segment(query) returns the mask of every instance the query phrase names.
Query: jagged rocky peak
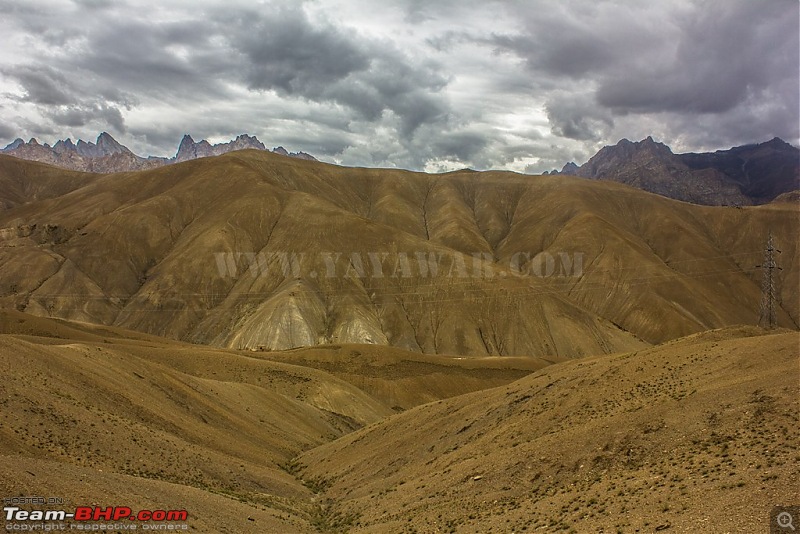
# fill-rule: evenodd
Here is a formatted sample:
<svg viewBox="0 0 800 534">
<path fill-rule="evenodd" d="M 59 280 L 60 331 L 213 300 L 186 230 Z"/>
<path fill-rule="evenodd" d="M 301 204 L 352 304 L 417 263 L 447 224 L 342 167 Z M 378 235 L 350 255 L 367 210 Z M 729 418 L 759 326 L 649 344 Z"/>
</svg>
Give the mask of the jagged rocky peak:
<svg viewBox="0 0 800 534">
<path fill-rule="evenodd" d="M 301 159 L 309 161 L 318 161 L 315 157 L 307 153 L 301 151 L 299 152 L 293 152 L 289 154 L 289 156 L 297 159 Z"/>
<path fill-rule="evenodd" d="M 73 170 L 88 172 L 109 173 L 152 168 L 164 163 L 149 161 L 136 155 L 118 142 L 108 132 L 103 132 L 97 138 L 95 143 L 80 139 L 75 143 L 69 138 L 56 141 L 52 147 L 46 143 L 41 145 L 34 137 L 27 144 L 19 138 L 1 151 L 16 157 L 33 161 L 37 161 Z"/>
<path fill-rule="evenodd" d="M 190 134 L 185 134 L 182 139 L 179 145 L 178 150 L 174 159 L 178 162 L 186 161 L 197 157 L 196 144 Z"/>
<path fill-rule="evenodd" d="M 69 139 L 65 142 L 65 146 L 70 150 L 77 152 L 79 155 L 87 157 L 99 157 L 108 156 L 116 154 L 132 154 L 132 152 L 114 139 L 111 135 L 106 132 L 102 132 L 97 138 L 95 143 L 87 142 L 79 139 L 77 144 L 73 145 Z"/>
<path fill-rule="evenodd" d="M 644 139 L 637 142 L 633 142 L 625 138 L 621 139 L 616 145 L 606 146 L 598 152 L 598 155 L 602 154 L 606 155 L 611 154 L 617 154 L 626 156 L 643 151 L 648 151 L 656 153 L 663 152 L 672 153 L 670 148 L 665 144 L 655 141 L 652 136 L 648 136 Z"/>
<path fill-rule="evenodd" d="M 213 144 L 206 140 L 196 142 L 189 133 L 184 135 L 174 157 L 168 158 L 138 156 L 117 141 L 108 132 L 101 132 L 95 143 L 79 140 L 74 144 L 70 138 L 57 141 L 52 148 L 47 144 L 41 144 L 33 137 L 27 144 L 21 137 L 15 140 L 0 151 L 20 158 L 38 161 L 75 170 L 95 172 L 118 172 L 145 169 L 205 157 L 221 155 L 232 151 L 250 149 L 269 151 L 254 135 L 240 134 L 231 141 Z M 271 152 L 294 158 L 317 161 L 313 156 L 303 152 L 289 152 L 279 146 Z"/>
<path fill-rule="evenodd" d="M 31 138 L 26 144 L 20 137 L 4 148 L 2 152 L 9 152 L 26 148 L 32 149 L 41 148 L 51 149 L 57 155 L 63 155 L 72 153 L 76 153 L 82 156 L 99 157 L 122 153 L 127 153 L 132 154 L 128 149 L 119 143 L 107 132 L 103 132 L 98 137 L 95 143 L 87 142 L 80 139 L 75 143 L 69 138 L 56 141 L 52 147 L 46 143 L 41 145 L 35 138 Z"/>
<path fill-rule="evenodd" d="M 16 149 L 25 144 L 24 140 L 20 138 L 16 138 L 13 142 L 7 145 L 3 150 L 3 151 L 7 151 Z"/>
<path fill-rule="evenodd" d="M 262 143 L 254 136 L 250 136 L 246 134 L 240 134 L 232 141 L 226 144 L 226 151 L 248 149 L 266 150 L 266 146 Z"/>
<path fill-rule="evenodd" d="M 660 142 L 654 140 L 652 136 L 647 136 L 646 138 L 635 142 L 625 138 L 620 139 L 616 145 L 610 145 L 603 148 L 605 149 L 628 150 L 633 150 L 658 147 L 656 148 L 664 148 L 669 150 L 668 146 Z"/>
<path fill-rule="evenodd" d="M 800 188 L 800 150 L 778 138 L 758 144 L 751 144 L 705 153 L 673 153 L 670 147 L 649 137 L 637 142 L 621 139 L 616 145 L 603 147 L 582 166 L 563 169 L 562 174 L 569 174 L 592 179 L 611 180 L 683 201 L 711 205 L 744 205 L 765 203 L 786 192 Z"/>
<path fill-rule="evenodd" d="M 16 138 L 13 142 L 9 143 L 6 147 L 0 150 L 0 152 L 10 152 L 19 149 L 24 149 L 28 147 L 48 147 L 50 146 L 46 143 L 42 146 L 35 137 L 31 137 L 27 143 L 21 138 Z"/>
<path fill-rule="evenodd" d="M 795 152 L 797 149 L 789 143 L 788 143 L 779 137 L 775 137 L 767 142 L 761 144 L 762 147 L 766 147 L 771 148 L 775 150 Z"/>
<path fill-rule="evenodd" d="M 127 153 L 131 151 L 115 140 L 111 135 L 106 132 L 102 132 L 98 137 L 96 141 L 96 146 L 101 153 L 105 155 L 108 155 L 120 153 Z"/>
<path fill-rule="evenodd" d="M 272 149 L 272 153 L 284 156 L 311 161 L 318 161 L 315 157 L 311 156 L 311 155 L 301 151 L 297 152 L 288 152 L 283 146 L 279 146 Z"/>
<path fill-rule="evenodd" d="M 673 159 L 674 155 L 669 147 L 663 143 L 657 142 L 650 136 L 640 141 L 633 142 L 625 138 L 621 139 L 616 145 L 606 146 L 601 149 L 585 164 L 579 167 L 571 168 L 571 174 L 588 178 L 603 178 L 610 172 L 614 172 L 618 166 L 634 161 L 667 160 Z"/>
<path fill-rule="evenodd" d="M 183 137 L 174 161 L 179 162 L 197 158 L 220 155 L 235 150 L 251 149 L 266 150 L 266 147 L 256 137 L 245 134 L 238 135 L 234 140 L 224 143 L 212 144 L 206 140 L 195 142 L 188 133 Z"/>
<path fill-rule="evenodd" d="M 565 164 L 560 172 L 560 174 L 567 175 L 575 175 L 580 167 L 573 162 L 569 162 Z M 550 174 L 559 174 L 559 172 L 554 172 Z"/>
<path fill-rule="evenodd" d="M 264 150 L 266 150 L 266 146 L 258 140 L 255 136 L 251 136 L 247 134 L 241 134 L 237 136 L 233 143 L 236 145 L 245 145 Z"/>
<path fill-rule="evenodd" d="M 656 152 L 661 152 L 665 153 L 672 154 L 671 148 L 667 145 L 663 143 L 655 141 L 650 135 L 643 140 L 634 144 L 640 149 L 645 149 L 650 150 Z"/>
<path fill-rule="evenodd" d="M 53 146 L 53 150 L 58 153 L 71 152 L 75 151 L 75 146 L 70 138 L 65 139 L 57 141 Z"/>
<path fill-rule="evenodd" d="M 91 152 L 90 144 L 83 140 L 79 139 L 75 147 L 77 152 L 82 155 L 86 155 L 90 152 Z"/>
</svg>

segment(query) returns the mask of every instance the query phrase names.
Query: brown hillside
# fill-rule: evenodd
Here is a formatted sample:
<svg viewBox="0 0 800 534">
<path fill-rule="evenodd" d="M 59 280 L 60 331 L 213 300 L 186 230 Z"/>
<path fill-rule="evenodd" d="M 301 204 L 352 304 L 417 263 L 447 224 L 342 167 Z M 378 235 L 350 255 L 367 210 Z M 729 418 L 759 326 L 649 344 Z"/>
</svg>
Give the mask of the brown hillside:
<svg viewBox="0 0 800 534">
<path fill-rule="evenodd" d="M 492 387 L 514 381 L 556 361 L 529 357 L 476 357 L 462 358 L 414 353 L 390 347 L 367 345 L 329 345 L 311 348 L 304 348 L 288 351 L 265 353 L 265 357 L 271 360 L 323 370 L 355 386 L 396 410 L 402 410 L 437 400 Z"/>
<path fill-rule="evenodd" d="M 785 203 L 744 209 L 704 207 L 681 203 L 615 184 L 591 182 L 560 176 L 532 177 L 500 172 L 430 175 L 403 171 L 356 169 L 285 158 L 259 151 L 243 151 L 148 171 L 98 176 L 82 187 L 51 198 L 34 200 L 0 212 L 4 238 L 0 243 L 0 305 L 34 314 L 124 327 L 172 338 L 235 348 L 285 348 L 331 343 L 370 343 L 440 354 L 572 357 L 632 350 L 703 330 L 757 322 L 761 252 L 769 228 L 781 249 L 779 324 L 796 329 L 800 310 L 797 238 L 800 233 L 797 207 Z M 297 272 L 283 270 L 276 253 L 304 255 Z M 230 266 L 220 253 L 260 253 L 261 263 L 241 258 Z M 423 273 L 416 254 L 440 259 L 437 273 Z M 534 275 L 543 265 L 542 252 L 557 260 L 550 277 Z M 382 276 L 376 276 L 368 254 L 384 257 Z M 324 254 L 339 254 L 331 278 Z M 17 229 L 35 226 L 43 231 L 28 236 Z M 515 257 L 525 274 L 519 277 L 512 267 Z M 410 258 L 407 278 L 399 258 Z M 473 254 L 486 255 L 476 265 Z"/>
<path fill-rule="evenodd" d="M 65 170 L 47 165 L 23 160 L 8 156 L 0 155 L 0 211 L 22 204 L 35 201 L 59 196 L 86 185 L 96 178 L 96 175 Z"/>
<path fill-rule="evenodd" d="M 764 532 L 773 505 L 798 501 L 797 444 L 798 355 L 800 338 L 796 332 L 766 335 L 754 328 L 739 328 L 701 334 L 635 353 L 590 358 L 551 366 L 507 386 L 424 405 L 395 416 L 301 455 L 302 475 L 326 490 L 323 494 L 341 514 L 354 518 L 352 532 L 450 532 L 593 531 Z"/>
<path fill-rule="evenodd" d="M 290 472 L 289 461 L 298 454 L 394 413 L 390 402 L 410 405 L 507 383 L 546 363 L 527 359 L 470 362 L 410 354 L 406 363 L 402 351 L 391 348 L 386 356 L 366 346 L 374 370 L 366 381 L 382 397 L 372 396 L 351 384 L 360 373 L 351 367 L 345 380 L 313 368 L 263 359 L 263 354 L 195 346 L 117 328 L 52 320 L 14 312 L 0 312 L 0 372 L 5 377 L 0 386 L 0 491 L 5 495 L 57 494 L 69 497 L 71 504 L 119 504 L 190 509 L 190 525 L 202 532 L 309 532 L 326 517 L 310 490 Z M 335 353 L 329 348 L 302 352 L 322 368 L 337 361 L 324 362 L 324 355 Z M 389 383 L 404 385 L 399 399 L 394 398 Z M 217 516 L 208 507 L 222 507 Z M 281 360 L 279 352 L 269 356 Z"/>
</svg>

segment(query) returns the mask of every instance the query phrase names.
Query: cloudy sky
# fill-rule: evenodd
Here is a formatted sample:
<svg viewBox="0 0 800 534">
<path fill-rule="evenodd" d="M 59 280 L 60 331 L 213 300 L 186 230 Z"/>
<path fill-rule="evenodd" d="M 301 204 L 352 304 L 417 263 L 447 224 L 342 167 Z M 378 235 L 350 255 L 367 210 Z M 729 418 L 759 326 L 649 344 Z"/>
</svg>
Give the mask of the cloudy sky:
<svg viewBox="0 0 800 534">
<path fill-rule="evenodd" d="M 107 0 L 0 0 L 0 144 L 34 136 L 44 143 L 67 137 L 91 140 L 105 130 L 138 154 L 172 156 L 184 132 L 219 143 L 241 133 L 252 133 L 269 146 L 283 145 L 340 164 L 438 170 L 465 167 L 537 172 L 559 167 L 572 160 L 582 163 L 600 147 L 624 137 L 635 141 L 650 135 L 680 151 L 715 149 L 778 137 L 798 145 L 800 108 L 800 2 L 796 0 L 665 0 L 661 1 L 539 0 L 493 2 L 489 0 L 308 0 L 304 2 Z"/>
</svg>

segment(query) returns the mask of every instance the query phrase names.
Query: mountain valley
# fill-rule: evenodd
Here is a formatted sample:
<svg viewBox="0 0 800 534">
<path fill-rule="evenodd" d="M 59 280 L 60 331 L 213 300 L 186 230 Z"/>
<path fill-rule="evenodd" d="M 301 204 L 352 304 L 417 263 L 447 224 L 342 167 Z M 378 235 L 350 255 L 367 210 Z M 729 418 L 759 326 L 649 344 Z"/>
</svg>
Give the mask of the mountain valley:
<svg viewBox="0 0 800 534">
<path fill-rule="evenodd" d="M 349 532 L 696 531 L 699 524 L 716 531 L 756 531 L 764 525 L 772 504 L 797 501 L 797 413 L 800 300 L 798 248 L 800 206 L 791 194 L 757 206 L 706 206 L 681 202 L 611 181 L 562 176 L 463 171 L 435 175 L 396 170 L 346 168 L 258 149 L 209 156 L 143 170 L 105 174 L 78 172 L 0 154 L 0 368 L 7 378 L 0 384 L 0 488 L 4 495 L 64 495 L 72 504 L 188 510 L 187 528 L 205 532 Z M 769 234 L 776 242 L 776 328 L 759 328 L 763 249 Z"/>
</svg>

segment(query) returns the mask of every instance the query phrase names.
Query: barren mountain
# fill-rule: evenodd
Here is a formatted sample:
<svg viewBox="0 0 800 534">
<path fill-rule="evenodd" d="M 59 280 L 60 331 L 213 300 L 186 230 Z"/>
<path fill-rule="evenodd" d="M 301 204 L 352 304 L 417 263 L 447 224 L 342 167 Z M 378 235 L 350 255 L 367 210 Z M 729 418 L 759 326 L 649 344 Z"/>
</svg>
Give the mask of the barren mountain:
<svg viewBox="0 0 800 534">
<path fill-rule="evenodd" d="M 121 172 L 155 168 L 166 165 L 198 158 L 218 155 L 237 150 L 249 149 L 268 150 L 256 137 L 243 134 L 228 143 L 212 144 L 205 140 L 196 143 L 188 134 L 184 136 L 173 158 L 137 156 L 126 147 L 118 143 L 110 134 L 103 132 L 98 137 L 96 143 L 87 142 L 80 140 L 75 144 L 69 138 L 57 141 L 52 147 L 47 144 L 40 144 L 34 137 L 27 142 L 19 138 L 4 148 L 0 152 L 22 159 L 45 163 L 72 170 L 101 173 Z M 271 152 L 291 157 L 315 161 L 314 157 L 303 152 L 289 153 L 282 147 L 277 147 Z"/>
<path fill-rule="evenodd" d="M 800 308 L 797 252 L 798 206 L 782 202 L 753 208 L 713 208 L 680 203 L 621 185 L 560 176 L 534 178 L 503 172 L 462 172 L 434 175 L 402 171 L 353 169 L 282 157 L 262 151 L 242 151 L 142 172 L 105 175 L 73 175 L 35 165 L 0 157 L 0 191 L 14 202 L 0 214 L 0 305 L 34 314 L 117 326 L 218 347 L 279 349 L 328 343 L 384 344 L 427 353 L 474 355 L 519 355 L 568 358 L 632 350 L 711 328 L 757 323 L 761 274 L 758 268 L 768 230 L 772 231 L 782 252 L 777 276 L 779 325 L 796 329 Z M 36 187 L 19 188 L 26 172 L 58 185 L 42 197 Z"/>
<path fill-rule="evenodd" d="M 67 507 L 125 505 L 140 509 L 187 509 L 189 528 L 201 532 L 499 532 L 580 530 L 696 532 L 699 524 L 724 533 L 761 531 L 775 502 L 795 502 L 799 496 L 796 470 L 798 333 L 781 331 L 769 334 L 752 327 L 705 332 L 645 350 L 548 364 L 542 360 L 443 358 L 378 347 L 337 346 L 269 353 L 200 347 L 117 328 L 36 317 L 16 312 L 1 312 L 0 321 L 0 447 L 0 490 L 6 495 L 50 495 L 67 497 Z M 392 409 L 398 390 L 410 404 L 408 410 Z"/>
<path fill-rule="evenodd" d="M 188 527 L 200 532 L 518 532 L 527 530 L 658 531 L 758 531 L 775 503 L 797 501 L 797 394 L 800 206 L 788 194 L 767 205 L 735 208 L 692 205 L 615 183 L 562 176 L 528 177 L 505 172 L 428 174 L 392 170 L 344 168 L 253 149 L 141 171 L 110 174 L 80 173 L 0 155 L 0 373 L 0 493 L 67 496 L 70 506 L 90 505 L 189 510 Z M 758 319 L 763 245 L 770 231 L 781 251 L 775 276 L 780 329 L 767 333 L 753 326 Z"/>
<path fill-rule="evenodd" d="M 4 148 L 0 152 L 22 159 L 44 163 L 71 170 L 100 173 L 138 170 L 158 167 L 168 162 L 167 158 L 145 158 L 138 156 L 112 138 L 108 133 L 103 132 L 98 137 L 96 143 L 86 142 L 80 139 L 76 145 L 69 139 L 57 141 L 52 147 L 47 144 L 40 144 L 34 137 L 27 142 L 19 138 Z"/>
<path fill-rule="evenodd" d="M 244 134 L 237 136 L 236 139 L 226 143 L 212 144 L 205 140 L 195 143 L 191 136 L 187 134 L 182 139 L 175 157 L 169 162 L 181 162 L 203 157 L 207 157 L 221 155 L 229 152 L 248 149 L 267 150 L 265 145 L 259 141 L 256 137 Z M 287 151 L 282 147 L 275 147 L 272 152 L 280 155 L 315 161 L 317 160 L 308 154 L 302 152 L 292 153 Z"/>
<path fill-rule="evenodd" d="M 797 463 L 798 333 L 766 335 L 754 328 L 739 328 L 701 334 L 643 351 L 573 361 L 547 367 L 512 384 L 417 407 L 303 454 L 296 464 L 302 478 L 313 480 L 341 517 L 350 518 L 349 532 L 699 532 L 765 532 L 770 510 L 776 503 L 795 502 L 800 496 Z"/>
<path fill-rule="evenodd" d="M 743 193 L 758 203 L 767 202 L 784 193 L 800 190 L 800 151 L 777 137 L 765 143 L 736 147 L 711 153 L 689 153 L 680 155 L 683 162 L 692 169 L 697 170 L 713 168 L 723 173 L 740 187 Z"/>
<path fill-rule="evenodd" d="M 777 138 L 757 145 L 748 145 L 711 153 L 674 154 L 669 147 L 649 137 L 636 143 L 623 139 L 617 145 L 604 147 L 584 165 L 578 167 L 573 163 L 566 164 L 561 173 L 594 179 L 615 181 L 668 197 L 688 202 L 710 205 L 745 205 L 766 203 L 783 193 L 800 189 L 800 150 Z"/>
<path fill-rule="evenodd" d="M 189 509 L 189 525 L 202 532 L 311 532 L 327 514 L 310 490 L 286 468 L 295 455 L 394 413 L 389 405 L 348 382 L 316 369 L 266 360 L 263 355 L 188 345 L 120 329 L 44 319 L 16 312 L 0 312 L 0 369 L 5 377 L 0 386 L 0 492 L 7 496 L 49 494 L 67 496 L 71 506 L 116 502 L 138 507 Z M 368 359 L 370 380 L 400 381 L 408 398 L 436 400 L 510 382 L 529 373 L 536 362 L 500 360 L 493 362 L 428 361 L 394 350 Z M 303 356 L 321 362 L 337 350 L 306 351 Z M 351 382 L 360 372 L 351 369 Z"/>
</svg>

